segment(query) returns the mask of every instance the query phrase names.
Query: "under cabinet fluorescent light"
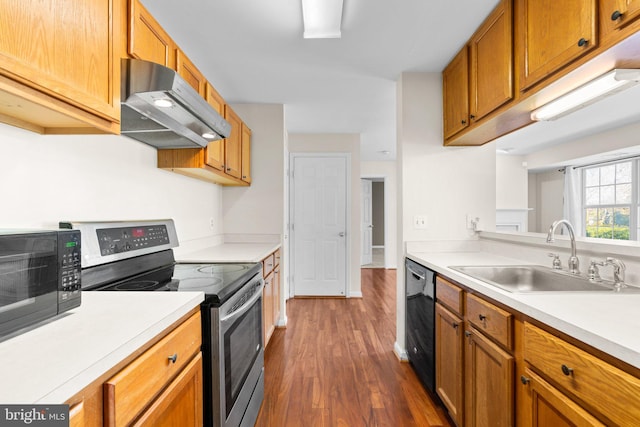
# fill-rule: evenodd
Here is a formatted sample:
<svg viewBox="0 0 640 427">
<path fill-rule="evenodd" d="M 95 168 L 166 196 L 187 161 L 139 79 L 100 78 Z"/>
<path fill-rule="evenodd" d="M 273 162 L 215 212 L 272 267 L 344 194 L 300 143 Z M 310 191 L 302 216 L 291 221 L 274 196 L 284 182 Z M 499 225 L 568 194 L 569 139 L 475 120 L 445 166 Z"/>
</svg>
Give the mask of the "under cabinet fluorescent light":
<svg viewBox="0 0 640 427">
<path fill-rule="evenodd" d="M 605 97 L 621 91 L 636 84 L 640 81 L 640 69 L 614 69 L 607 73 L 600 76 L 539 108 L 531 112 L 531 119 L 537 121 L 545 121 L 554 120 L 593 103 Z"/>
<path fill-rule="evenodd" d="M 302 7 L 304 28 L 303 38 L 341 38 L 341 27 L 343 4 L 343 0 L 302 0 Z"/>
</svg>

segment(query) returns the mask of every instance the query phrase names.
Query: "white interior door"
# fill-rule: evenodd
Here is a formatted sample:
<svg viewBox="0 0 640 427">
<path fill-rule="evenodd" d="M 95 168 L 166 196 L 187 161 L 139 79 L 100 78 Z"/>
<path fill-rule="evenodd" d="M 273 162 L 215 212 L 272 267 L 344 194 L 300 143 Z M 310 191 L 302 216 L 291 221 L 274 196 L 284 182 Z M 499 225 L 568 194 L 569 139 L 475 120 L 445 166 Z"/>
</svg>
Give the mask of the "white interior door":
<svg viewBox="0 0 640 427">
<path fill-rule="evenodd" d="M 361 179 L 361 265 L 372 264 L 372 236 L 373 232 L 372 213 L 372 181 L 367 179 Z"/>
<path fill-rule="evenodd" d="M 346 295 L 347 201 L 347 161 L 345 157 L 309 157 L 293 156 L 292 200 L 293 206 L 292 231 L 293 241 L 292 264 L 294 296 L 342 296 Z"/>
</svg>

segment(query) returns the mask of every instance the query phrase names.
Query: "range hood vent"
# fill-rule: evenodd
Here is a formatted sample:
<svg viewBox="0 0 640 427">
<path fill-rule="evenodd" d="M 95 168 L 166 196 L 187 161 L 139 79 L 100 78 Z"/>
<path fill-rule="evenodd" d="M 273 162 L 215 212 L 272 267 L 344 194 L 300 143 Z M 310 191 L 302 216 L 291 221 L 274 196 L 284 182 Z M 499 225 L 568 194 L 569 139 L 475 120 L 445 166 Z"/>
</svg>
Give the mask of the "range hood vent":
<svg viewBox="0 0 640 427">
<path fill-rule="evenodd" d="M 209 142 L 228 137 L 232 126 L 219 114 L 175 71 L 159 64 L 136 59 L 121 59 L 121 134 L 158 148 L 205 148 Z"/>
</svg>

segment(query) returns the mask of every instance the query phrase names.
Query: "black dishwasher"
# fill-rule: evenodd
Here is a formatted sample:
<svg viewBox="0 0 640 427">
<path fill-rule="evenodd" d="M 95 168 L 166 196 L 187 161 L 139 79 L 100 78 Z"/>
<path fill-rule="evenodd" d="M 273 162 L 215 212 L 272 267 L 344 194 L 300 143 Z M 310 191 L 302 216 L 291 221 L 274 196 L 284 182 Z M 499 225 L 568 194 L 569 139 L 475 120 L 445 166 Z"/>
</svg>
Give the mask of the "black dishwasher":
<svg viewBox="0 0 640 427">
<path fill-rule="evenodd" d="M 435 273 L 427 268 L 407 258 L 405 262 L 406 308 L 406 346 L 409 360 L 417 375 L 428 390 L 435 396 L 435 338 L 434 334 L 435 314 Z"/>
</svg>

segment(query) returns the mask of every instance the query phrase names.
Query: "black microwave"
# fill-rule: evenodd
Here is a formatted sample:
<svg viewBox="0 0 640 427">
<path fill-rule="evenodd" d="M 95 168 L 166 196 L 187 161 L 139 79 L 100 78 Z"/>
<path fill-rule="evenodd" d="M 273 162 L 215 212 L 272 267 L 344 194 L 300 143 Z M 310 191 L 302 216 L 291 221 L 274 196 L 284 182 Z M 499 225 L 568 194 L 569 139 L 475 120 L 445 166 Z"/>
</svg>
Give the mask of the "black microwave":
<svg viewBox="0 0 640 427">
<path fill-rule="evenodd" d="M 0 339 L 18 330 L 50 318 L 81 305 L 81 243 L 80 232 L 76 230 L 30 231 L 0 230 Z"/>
</svg>

